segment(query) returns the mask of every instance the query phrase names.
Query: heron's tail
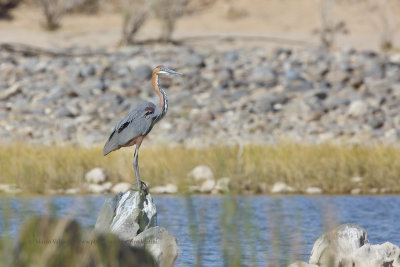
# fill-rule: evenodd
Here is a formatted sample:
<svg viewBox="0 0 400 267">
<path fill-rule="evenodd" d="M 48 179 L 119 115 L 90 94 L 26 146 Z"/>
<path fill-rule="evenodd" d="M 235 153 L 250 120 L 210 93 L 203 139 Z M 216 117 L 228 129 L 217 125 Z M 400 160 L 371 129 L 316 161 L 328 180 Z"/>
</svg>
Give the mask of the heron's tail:
<svg viewBox="0 0 400 267">
<path fill-rule="evenodd" d="M 118 146 L 116 147 L 114 143 L 115 142 L 110 142 L 110 139 L 105 145 L 103 149 L 103 155 L 105 156 L 115 150 L 119 148 Z"/>
</svg>

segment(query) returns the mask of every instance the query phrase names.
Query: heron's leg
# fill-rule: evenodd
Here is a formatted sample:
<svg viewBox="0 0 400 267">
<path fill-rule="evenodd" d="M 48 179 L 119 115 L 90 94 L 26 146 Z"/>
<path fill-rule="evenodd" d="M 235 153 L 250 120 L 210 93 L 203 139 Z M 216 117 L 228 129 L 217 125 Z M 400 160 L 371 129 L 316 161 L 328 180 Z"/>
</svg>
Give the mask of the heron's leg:
<svg viewBox="0 0 400 267">
<path fill-rule="evenodd" d="M 135 153 L 134 158 L 133 166 L 134 168 L 139 190 L 140 191 L 142 187 L 142 185 L 139 172 L 138 159 L 138 154 L 141 143 L 143 139 L 143 137 L 139 137 L 136 143 Z"/>
</svg>

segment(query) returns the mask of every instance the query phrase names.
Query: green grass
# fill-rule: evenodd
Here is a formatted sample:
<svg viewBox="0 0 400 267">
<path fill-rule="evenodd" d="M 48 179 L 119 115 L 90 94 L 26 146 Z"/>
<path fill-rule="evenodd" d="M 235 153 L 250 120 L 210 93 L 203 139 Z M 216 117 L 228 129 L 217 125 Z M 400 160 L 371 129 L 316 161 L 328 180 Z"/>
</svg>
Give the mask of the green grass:
<svg viewBox="0 0 400 267">
<path fill-rule="evenodd" d="M 390 188 L 391 192 L 400 192 L 400 147 L 382 146 L 306 145 L 287 143 L 277 145 L 259 146 L 244 146 L 240 161 L 238 157 L 239 147 L 212 147 L 199 149 L 180 146 L 176 147 L 143 147 L 140 152 L 139 162 L 142 179 L 151 185 L 160 185 L 173 182 L 182 188 L 189 184 L 187 173 L 196 166 L 202 164 L 210 166 L 217 178 L 229 176 L 232 180 L 232 188 L 234 192 L 241 192 L 245 185 L 252 191 L 256 191 L 257 184 L 264 182 L 271 186 L 274 182 L 282 181 L 299 190 L 312 186 L 320 187 L 327 193 L 348 193 L 353 188 L 357 187 L 366 192 L 371 188 Z M 33 146 L 22 144 L 13 144 L 0 148 L 0 183 L 14 183 L 26 193 L 39 194 L 45 193 L 52 189 L 63 189 L 83 186 L 85 173 L 95 167 L 100 167 L 105 169 L 111 181 L 115 183 L 121 181 L 134 182 L 135 178 L 132 167 L 134 149 L 126 148 L 112 153 L 104 158 L 100 148 L 86 148 L 74 146 L 61 146 L 55 147 Z M 349 180 L 355 176 L 360 176 L 364 179 L 361 185 L 356 185 Z M 243 162 L 241 166 L 237 166 L 239 162 Z"/>
</svg>

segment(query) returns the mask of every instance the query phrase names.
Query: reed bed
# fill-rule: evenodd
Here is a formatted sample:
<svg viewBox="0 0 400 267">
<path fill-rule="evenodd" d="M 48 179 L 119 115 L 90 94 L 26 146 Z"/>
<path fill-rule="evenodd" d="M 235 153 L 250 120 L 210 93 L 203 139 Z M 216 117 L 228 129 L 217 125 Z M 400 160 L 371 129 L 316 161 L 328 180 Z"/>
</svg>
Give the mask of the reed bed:
<svg viewBox="0 0 400 267">
<path fill-rule="evenodd" d="M 139 163 L 142 179 L 152 186 L 170 183 L 177 184 L 180 189 L 192 183 L 186 176 L 197 165 L 208 165 L 214 172 L 216 178 L 231 177 L 232 191 L 240 193 L 244 191 L 255 192 L 261 183 L 270 186 L 279 181 L 284 182 L 300 191 L 310 187 L 320 187 L 326 193 L 338 194 L 347 193 L 356 186 L 366 192 L 373 188 L 389 188 L 392 193 L 400 192 L 400 147 L 377 145 L 373 146 L 319 145 L 311 145 L 288 143 L 261 146 L 249 145 L 240 148 L 236 146 L 226 146 L 202 148 L 188 148 L 183 146 L 169 147 L 143 147 L 140 152 Z M 14 183 L 26 193 L 37 194 L 45 194 L 51 189 L 64 189 L 83 186 L 85 173 L 96 166 L 105 169 L 110 181 L 114 183 L 123 181 L 130 182 L 135 181 L 132 165 L 133 149 L 126 148 L 103 157 L 100 147 L 86 148 L 72 145 L 50 147 L 19 144 L 3 145 L 0 150 L 0 183 Z M 362 182 L 356 185 L 350 179 L 356 176 L 362 177 Z"/>
</svg>

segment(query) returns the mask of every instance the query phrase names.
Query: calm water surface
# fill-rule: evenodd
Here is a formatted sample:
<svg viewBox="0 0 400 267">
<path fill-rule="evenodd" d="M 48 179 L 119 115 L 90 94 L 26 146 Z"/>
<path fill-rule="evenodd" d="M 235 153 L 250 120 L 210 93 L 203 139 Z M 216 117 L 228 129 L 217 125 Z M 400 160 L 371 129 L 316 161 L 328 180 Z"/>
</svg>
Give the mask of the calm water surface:
<svg viewBox="0 0 400 267">
<path fill-rule="evenodd" d="M 195 266 L 197 254 L 202 266 L 229 266 L 229 260 L 237 255 L 244 266 L 264 266 L 268 263 L 283 266 L 290 262 L 298 259 L 307 261 L 314 242 L 326 229 L 342 223 L 356 223 L 366 228 L 371 243 L 381 243 L 388 241 L 400 246 L 400 196 L 283 196 L 279 197 L 263 196 L 242 196 L 234 197 L 212 196 L 155 196 L 154 200 L 158 211 L 158 224 L 165 227 L 177 238 L 180 251 L 176 266 Z M 93 227 L 97 218 L 97 214 L 106 197 L 102 196 L 84 196 L 80 197 L 59 196 L 55 197 L 17 198 L 0 198 L 0 231 L 3 236 L 7 234 L 15 236 L 21 223 L 31 216 L 51 213 L 60 217 L 72 215 L 84 226 Z M 8 226 L 6 229 L 4 218 L 8 218 Z"/>
</svg>

